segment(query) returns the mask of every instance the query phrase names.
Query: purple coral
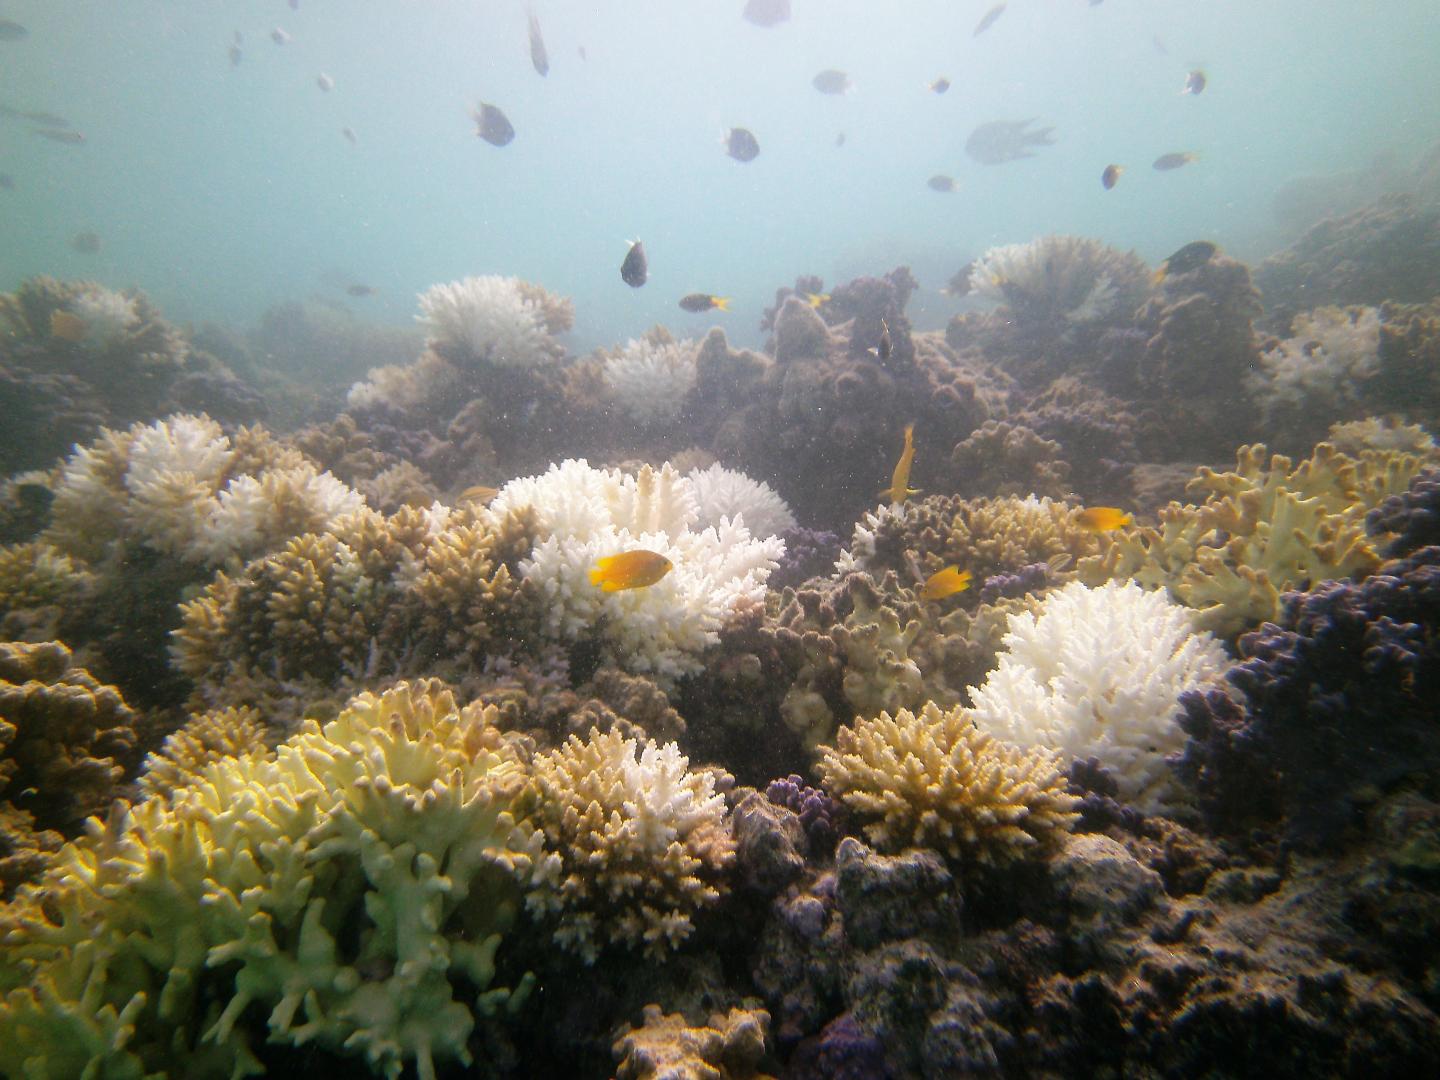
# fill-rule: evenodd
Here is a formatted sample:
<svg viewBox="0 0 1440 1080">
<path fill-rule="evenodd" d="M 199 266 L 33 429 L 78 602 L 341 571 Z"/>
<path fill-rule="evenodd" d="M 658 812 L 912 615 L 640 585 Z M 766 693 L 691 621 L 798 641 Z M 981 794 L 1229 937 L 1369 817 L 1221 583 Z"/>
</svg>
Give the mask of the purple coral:
<svg viewBox="0 0 1440 1080">
<path fill-rule="evenodd" d="M 1218 769 L 1243 770 L 1258 767 L 1249 759 L 1258 754 L 1276 772 L 1277 797 L 1287 814 L 1289 836 L 1300 843 L 1334 843 L 1353 820 L 1363 789 L 1381 789 L 1408 775 L 1440 768 L 1440 724 L 1433 705 L 1440 690 L 1440 640 L 1432 630 L 1440 621 L 1440 547 L 1430 546 L 1388 563 L 1362 582 L 1329 581 L 1309 591 L 1285 594 L 1280 626 L 1270 622 L 1239 640 L 1244 659 L 1230 677 L 1249 699 L 1251 718 L 1247 726 L 1222 709 L 1213 717 L 1196 719 L 1191 702 L 1189 721 L 1211 745 L 1212 778 Z M 1225 747 L 1234 748 L 1240 764 L 1226 763 Z"/>
<path fill-rule="evenodd" d="M 841 553 L 842 541 L 838 534 L 830 531 L 797 527 L 785 531 L 781 534 L 785 544 L 785 553 L 769 580 L 770 587 L 775 589 L 791 586 L 798 586 L 812 577 L 829 573 Z"/>
<path fill-rule="evenodd" d="M 838 840 L 845 832 L 845 812 L 842 805 L 823 791 L 805 784 L 800 776 L 792 774 L 785 778 L 772 780 L 766 789 L 766 796 L 771 802 L 790 810 L 798 815 L 805 830 L 809 849 L 813 856 L 827 857 L 832 853 Z"/>
<path fill-rule="evenodd" d="M 1432 466 L 1423 470 L 1413 479 L 1407 492 L 1390 496 L 1366 515 L 1366 527 L 1372 533 L 1396 533 L 1386 552 L 1392 556 L 1402 556 L 1421 547 L 1440 544 L 1440 469 Z"/>
<path fill-rule="evenodd" d="M 886 1063 L 883 1043 L 874 1035 L 866 1031 L 851 1014 L 846 1013 L 831 1021 L 820 1033 L 801 1042 L 786 1069 L 785 1080 L 884 1080 L 894 1075 Z"/>
<path fill-rule="evenodd" d="M 1046 587 L 1050 582 L 1050 569 L 1047 563 L 1033 563 L 1021 567 L 1013 572 L 1004 572 L 987 577 L 980 590 L 979 599 L 981 604 L 989 604 L 1003 598 L 1017 598 Z"/>
</svg>

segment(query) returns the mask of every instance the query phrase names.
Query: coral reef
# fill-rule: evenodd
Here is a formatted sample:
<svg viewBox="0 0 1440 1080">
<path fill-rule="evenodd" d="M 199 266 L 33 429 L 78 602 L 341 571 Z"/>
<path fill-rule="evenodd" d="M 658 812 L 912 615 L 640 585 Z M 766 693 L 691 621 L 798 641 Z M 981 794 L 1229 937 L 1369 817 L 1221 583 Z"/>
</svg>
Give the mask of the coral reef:
<svg viewBox="0 0 1440 1080">
<path fill-rule="evenodd" d="M 0 437 L 0 474 L 48 464 L 72 445 L 95 438 L 101 427 L 143 422 L 178 409 L 212 409 L 240 423 L 258 418 L 261 403 L 218 359 L 196 348 L 137 291 L 119 293 L 92 282 L 62 282 L 42 277 L 26 280 L 15 293 L 0 295 L 0 325 L 9 326 L 9 337 L 0 336 L 0 379 L 20 396 L 6 407 L 22 406 Z"/>
<path fill-rule="evenodd" d="M 646 465 L 635 475 L 593 468 L 583 461 L 569 460 L 540 475 L 508 482 L 490 505 L 495 513 L 529 506 L 544 537 L 520 564 L 519 572 L 540 597 L 543 633 L 557 642 L 592 641 L 600 651 L 600 658 L 624 669 L 650 675 L 665 683 L 700 670 L 699 654 L 718 641 L 718 630 L 738 617 L 764 605 L 765 581 L 784 552 L 778 537 L 758 537 L 737 520 L 701 529 L 695 487 L 668 465 L 657 471 Z M 589 572 L 601 557 L 636 548 L 657 552 L 669 559 L 675 568 L 649 587 L 602 593 L 589 579 Z"/>
<path fill-rule="evenodd" d="M 1431 704 L 1440 690 L 1440 652 L 1429 630 L 1440 616 L 1440 547 L 1422 547 L 1402 559 L 1385 563 L 1362 582 L 1323 581 L 1307 592 L 1287 594 L 1278 620 L 1240 638 L 1241 661 L 1230 678 L 1249 700 L 1248 723 L 1238 724 L 1221 709 L 1202 707 L 1193 734 L 1205 744 L 1219 742 L 1229 752 L 1209 778 L 1221 802 L 1235 802 L 1258 767 L 1269 770 L 1289 835 L 1299 842 L 1333 844 L 1355 826 L 1361 809 L 1380 792 L 1411 776 L 1430 777 L 1440 765 L 1440 730 Z"/>
<path fill-rule="evenodd" d="M 1102 553 L 1079 561 L 1080 578 L 1089 583 L 1133 579 L 1150 588 L 1167 587 L 1174 598 L 1196 611 L 1197 625 L 1226 637 L 1277 615 L 1281 592 L 1317 582 L 1371 572 L 1379 562 L 1378 546 L 1364 531 L 1365 513 L 1389 495 L 1402 492 L 1426 461 L 1418 455 L 1394 451 L 1362 451 L 1358 458 L 1350 458 L 1322 442 L 1308 458 L 1296 464 L 1282 454 L 1268 457 L 1263 444 L 1240 448 L 1235 472 L 1221 473 L 1202 466 L 1187 490 L 1208 493 L 1201 506 L 1170 504 L 1157 512 L 1158 524 L 1106 535 Z"/>
<path fill-rule="evenodd" d="M 161 747 L 146 757 L 136 785 L 143 796 L 168 795 L 185 786 L 201 782 L 206 767 L 214 762 L 251 754 L 263 754 L 267 747 L 267 729 L 259 711 L 244 706 L 213 710 L 193 716 L 184 725 L 167 735 Z"/>
<path fill-rule="evenodd" d="M 825 787 L 868 824 L 862 825 L 867 838 L 881 850 L 895 851 L 912 846 L 934 848 L 958 863 L 969 865 L 1001 862 L 1054 848 L 1074 819 L 1074 798 L 1067 793 L 1063 764 L 1046 749 L 1023 750 L 1003 743 L 977 727 L 967 709 L 943 710 L 929 702 L 917 714 L 901 709 L 892 718 L 887 712 L 838 729 L 835 746 L 822 746 L 818 765 Z"/>
<path fill-rule="evenodd" d="M 274 722 L 283 723 L 302 705 L 337 699 L 390 678 L 440 674 L 459 680 L 482 669 L 488 656 L 516 650 L 536 621 L 535 602 L 519 581 L 518 566 L 531 550 L 536 532 L 531 516 L 522 512 L 495 512 L 472 505 L 455 510 L 406 508 L 387 518 L 368 510 L 339 519 L 330 532 L 302 535 L 236 573 L 219 573 L 201 595 L 181 605 L 182 619 L 172 645 L 175 667 L 196 683 L 193 704 L 200 709 L 240 705 L 261 705 Z"/>
<path fill-rule="evenodd" d="M 702 527 L 720 526 L 722 519 L 741 517 L 752 534 L 759 537 L 780 536 L 784 538 L 797 529 L 797 522 L 789 507 L 769 485 L 716 463 L 706 468 L 692 470 L 685 474 L 694 491 L 698 505 L 698 524 Z"/>
<path fill-rule="evenodd" d="M 1402 303 L 1424 303 L 1440 293 L 1440 211 L 1408 193 L 1391 193 L 1358 210 L 1317 223 L 1287 249 L 1265 260 L 1256 270 L 1255 281 L 1265 298 L 1267 321 L 1275 332 L 1286 335 L 1296 314 L 1321 305 L 1377 305 L 1387 300 Z"/>
<path fill-rule="evenodd" d="M 362 1060 L 377 1073 L 396 1078 L 408 1066 L 430 1079 L 438 1062 L 470 1063 L 476 1018 L 518 1009 L 530 986 L 526 978 L 512 988 L 494 986 L 495 957 L 521 888 L 542 863 L 539 833 L 510 811 L 525 778 L 515 751 L 493 727 L 493 710 L 461 709 L 438 683 L 416 683 L 373 697 L 364 694 L 324 727 L 312 722 L 271 754 L 219 759 L 187 786 L 128 808 L 122 802 L 62 852 L 39 885 L 26 887 L 0 920 L 6 972 L 0 1004 L 0 1070 L 13 1075 L 141 1075 L 157 1064 L 188 1076 L 231 1076 L 262 1072 L 260 1037 L 274 1046 L 311 1047 Z"/>
<path fill-rule="evenodd" d="M 691 1026 L 681 1014 L 664 1014 L 660 1006 L 652 1004 L 644 1008 L 642 1027 L 633 1028 L 616 1040 L 613 1052 L 618 1063 L 615 1080 L 775 1080 L 758 1070 L 765 1058 L 769 1016 L 763 1009 L 732 1007 L 728 1013 L 711 1015 L 707 1026 Z"/>
<path fill-rule="evenodd" d="M 679 418 L 697 379 L 697 344 L 692 341 L 672 341 L 666 333 L 653 331 L 647 337 L 633 339 L 604 357 L 603 372 L 611 394 L 621 410 L 633 420 L 643 425 L 658 425 L 672 423 Z"/>
<path fill-rule="evenodd" d="M 1073 581 L 1045 596 L 1037 613 L 1012 614 L 997 668 L 972 692 L 973 720 L 979 730 L 1021 747 L 1048 747 L 1068 758 L 1097 758 L 1116 778 L 1122 798 L 1148 813 L 1183 801 L 1165 757 L 1182 749 L 1185 735 L 1177 723 L 1181 693 L 1214 684 L 1225 672 L 1229 660 L 1209 633 L 1193 633 L 1187 611 L 1161 593 L 1146 591 L 1131 582 L 1091 588 Z"/>
<path fill-rule="evenodd" d="M 662 746 L 593 730 L 584 741 L 573 734 L 561 748 L 536 758 L 531 766 L 537 801 L 534 813 L 558 869 L 537 880 L 525 903 L 532 912 L 556 919 L 555 942 L 592 964 L 609 945 L 638 949 L 657 959 L 684 942 L 693 931 L 692 915 L 720 899 L 721 874 L 734 858 L 734 842 L 726 817 L 725 799 L 715 788 L 728 778 L 709 771 L 688 771 L 688 760 L 673 743 Z"/>
</svg>

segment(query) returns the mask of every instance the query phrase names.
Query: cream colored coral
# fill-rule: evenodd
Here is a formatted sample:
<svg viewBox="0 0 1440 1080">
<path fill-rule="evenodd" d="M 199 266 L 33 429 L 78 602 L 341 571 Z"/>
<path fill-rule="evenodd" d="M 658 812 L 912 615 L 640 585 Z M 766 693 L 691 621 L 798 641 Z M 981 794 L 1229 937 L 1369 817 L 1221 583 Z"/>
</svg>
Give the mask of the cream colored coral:
<svg viewBox="0 0 1440 1080">
<path fill-rule="evenodd" d="M 531 980 L 510 989 L 492 987 L 496 953 L 524 884 L 545 861 L 540 834 L 511 811 L 525 774 L 516 748 L 493 728 L 494 709 L 460 708 L 442 684 L 420 681 L 378 696 L 362 695 L 329 724 L 310 723 L 274 753 L 220 758 L 169 797 L 114 808 L 105 823 L 92 819 L 86 836 L 65 848 L 44 880 L 0 916 L 6 995 L 0 1003 L 0 1073 L 7 1075 L 139 1075 L 160 1059 L 177 1075 L 248 1075 L 260 1068 L 249 1047 L 259 1025 L 272 1043 L 352 1055 L 391 1080 L 407 1070 L 432 1080 L 437 1062 L 470 1063 L 474 1017 L 518 1006 Z"/>
<path fill-rule="evenodd" d="M 223 758 L 264 752 L 266 728 L 257 710 L 246 707 L 209 710 L 194 716 L 180 728 L 167 736 L 160 749 L 147 755 L 136 784 L 144 795 L 165 795 L 199 780 L 206 766 Z"/>
<path fill-rule="evenodd" d="M 871 843 L 888 852 L 911 846 L 933 847 L 958 862 L 996 863 L 1023 856 L 1030 849 L 1054 844 L 1075 820 L 1075 798 L 1067 794 L 1064 767 L 1057 756 L 1042 748 L 1020 749 L 976 729 L 968 710 L 959 707 L 946 711 L 929 702 L 917 714 L 903 709 L 839 729 L 835 746 L 822 747 L 819 766 L 825 788 L 869 822 L 863 827 Z"/>
<path fill-rule="evenodd" d="M 693 932 L 692 916 L 720 897 L 720 874 L 733 860 L 734 847 L 723 796 L 715 791 L 715 773 L 688 770 L 688 760 L 673 743 L 662 746 L 592 729 L 587 740 L 572 735 L 561 748 L 536 758 L 533 764 L 535 816 L 544 831 L 547 849 L 558 856 L 562 867 L 556 875 L 541 879 L 527 897 L 527 906 L 538 913 L 553 913 L 558 919 L 555 942 L 592 964 L 607 944 L 638 948 L 657 958 L 679 945 Z"/>
</svg>

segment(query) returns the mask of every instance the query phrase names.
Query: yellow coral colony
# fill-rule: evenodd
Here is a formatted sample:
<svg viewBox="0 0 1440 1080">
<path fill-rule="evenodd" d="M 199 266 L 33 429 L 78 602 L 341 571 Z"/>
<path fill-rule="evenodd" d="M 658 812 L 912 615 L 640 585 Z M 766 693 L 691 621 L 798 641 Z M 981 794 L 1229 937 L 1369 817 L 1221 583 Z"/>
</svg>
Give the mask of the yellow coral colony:
<svg viewBox="0 0 1440 1080">
<path fill-rule="evenodd" d="M 960 862 L 997 863 L 1025 855 L 1028 848 L 1054 845 L 1074 824 L 1076 798 L 1066 793 L 1066 777 L 1059 759 L 1042 749 L 1021 750 L 976 730 L 966 709 L 957 707 L 946 712 L 929 702 L 916 714 L 904 709 L 838 729 L 835 746 L 822 747 L 819 768 L 826 788 L 869 823 L 863 827 L 867 838 L 881 850 L 894 851 L 908 846 L 931 847 Z"/>
<path fill-rule="evenodd" d="M 153 1063 L 165 1061 L 177 1077 L 239 1077 L 264 1071 L 247 1041 L 254 1026 L 241 1015 L 264 1018 L 269 1042 L 296 1047 L 310 1044 L 363 1059 L 371 1070 L 393 1079 L 408 1069 L 431 1080 L 437 1062 L 470 1063 L 475 1017 L 518 1007 L 530 978 L 513 990 L 491 986 L 500 938 L 532 873 L 545 865 L 540 834 L 511 811 L 525 774 L 514 745 L 493 726 L 494 708 L 458 707 L 444 685 L 428 680 L 357 698 L 323 728 L 312 720 L 274 752 L 210 762 L 190 783 L 127 809 L 122 802 L 61 853 L 54 867 L 0 916 L 0 1075 L 57 1077 L 154 1075 Z"/>
</svg>

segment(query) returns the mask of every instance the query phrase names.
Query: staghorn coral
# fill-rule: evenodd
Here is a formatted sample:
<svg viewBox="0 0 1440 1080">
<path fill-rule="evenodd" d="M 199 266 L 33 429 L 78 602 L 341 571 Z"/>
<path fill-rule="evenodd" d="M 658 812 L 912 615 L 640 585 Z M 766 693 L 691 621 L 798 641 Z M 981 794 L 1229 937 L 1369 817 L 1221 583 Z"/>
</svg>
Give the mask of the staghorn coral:
<svg viewBox="0 0 1440 1080">
<path fill-rule="evenodd" d="M 435 673 L 460 678 L 480 670 L 491 653 L 509 653 L 526 637 L 535 620 L 533 600 L 518 580 L 517 567 L 534 543 L 534 520 L 524 512 L 496 513 L 473 504 L 456 510 L 405 508 L 387 518 L 368 510 L 336 521 L 332 532 L 302 535 L 235 574 L 219 573 L 201 595 L 181 605 L 182 619 L 171 646 L 175 667 L 197 682 L 194 704 L 200 708 L 245 704 L 264 706 L 279 721 L 305 699 L 332 698 L 389 678 Z"/>
<path fill-rule="evenodd" d="M 532 764 L 535 819 L 544 832 L 547 851 L 560 868 L 537 881 L 525 900 L 532 913 L 557 919 L 554 941 L 592 965 L 603 949 L 613 945 L 642 950 L 656 960 L 683 943 L 694 930 L 692 917 L 721 898 L 722 874 L 734 859 L 734 843 L 714 771 L 688 771 L 688 760 L 673 743 L 664 745 L 592 730 L 584 741 L 572 734 L 561 748 L 537 757 Z"/>
<path fill-rule="evenodd" d="M 1008 745 L 976 727 L 967 709 L 926 704 L 917 714 L 902 709 L 893 716 L 883 711 L 873 720 L 860 719 L 838 731 L 836 745 L 822 747 L 818 767 L 826 788 L 856 814 L 871 821 L 863 826 L 867 838 L 881 850 L 894 851 L 911 846 L 935 848 L 955 862 L 981 865 L 999 863 L 1056 847 L 1073 822 L 1075 799 L 1066 793 L 1066 777 L 1058 757 L 1043 749 L 1028 750 Z"/>
<path fill-rule="evenodd" d="M 645 1005 L 642 1026 L 629 1029 L 614 1042 L 613 1052 L 617 1063 L 616 1080 L 775 1080 L 759 1070 L 765 1056 L 770 1015 L 761 1008 L 732 1007 L 727 1014 L 715 1013 L 705 1025 L 691 1026 L 680 1013 L 664 1014 L 659 1004 Z"/>
<path fill-rule="evenodd" d="M 545 536 L 520 565 L 520 573 L 541 598 L 543 633 L 553 641 L 568 642 L 588 641 L 599 647 L 600 658 L 630 671 L 654 676 L 663 686 L 700 669 L 699 654 L 718 641 L 718 631 L 728 623 L 764 604 L 765 581 L 785 550 L 778 537 L 757 538 L 739 521 L 698 529 L 699 510 L 692 484 L 668 466 L 657 471 L 646 465 L 635 475 L 593 468 L 583 461 L 570 460 L 551 467 L 544 475 L 510 481 L 490 505 L 494 512 L 529 506 Z M 587 576 L 600 557 L 635 548 L 656 551 L 673 562 L 674 569 L 652 586 L 606 593 L 595 586 Z"/>
<path fill-rule="evenodd" d="M 99 684 L 85 668 L 74 665 L 70 649 L 60 642 L 27 643 L 0 643 L 0 795 L 19 810 L 34 814 L 40 828 L 73 833 L 86 817 L 109 805 L 135 750 L 137 716 L 115 687 Z"/>
<path fill-rule="evenodd" d="M 1175 599 L 1196 611 L 1196 625 L 1226 637 L 1251 624 L 1276 617 L 1281 591 L 1324 580 L 1370 572 L 1378 563 L 1377 547 L 1364 532 L 1364 514 L 1390 494 L 1402 493 L 1425 459 L 1401 452 L 1363 451 L 1358 458 L 1349 458 L 1323 442 L 1298 465 L 1282 454 L 1268 457 L 1263 444 L 1240 448 L 1235 472 L 1220 473 L 1203 466 L 1187 489 L 1209 494 L 1202 506 L 1171 504 L 1158 511 L 1158 524 L 1106 535 L 1101 554 L 1080 560 L 1080 578 L 1090 584 L 1113 579 L 1133 579 L 1150 588 L 1167 587 Z"/>
<path fill-rule="evenodd" d="M 6 996 L 0 1002 L 0 1071 L 18 1075 L 139 1075 L 157 1060 L 185 1076 L 236 1076 L 262 1071 L 255 1040 L 361 1059 L 375 1072 L 396 1079 L 407 1066 L 428 1080 L 439 1062 L 471 1062 L 474 1021 L 519 1008 L 531 983 L 527 976 L 513 988 L 493 986 L 496 953 L 523 886 L 542 863 L 539 833 L 511 811 L 525 776 L 515 750 L 493 727 L 494 710 L 459 708 L 443 685 L 404 683 L 380 697 L 362 695 L 328 725 L 309 724 L 272 754 L 218 759 L 188 786 L 129 808 L 121 803 L 61 853 L 54 867 L 2 914 Z"/>
<path fill-rule="evenodd" d="M 1165 756 L 1181 750 L 1185 738 L 1177 722 L 1180 694 L 1214 684 L 1229 664 L 1223 650 L 1209 634 L 1192 632 L 1188 613 L 1159 592 L 1148 592 L 1131 582 L 1094 588 L 1073 582 L 1046 595 L 1037 614 L 1013 614 L 998 666 L 972 695 L 974 723 L 980 730 L 1023 747 L 1050 746 L 1068 759 L 1094 757 L 1115 776 L 1121 796 L 1146 814 L 1182 802 Z"/>
<path fill-rule="evenodd" d="M 5 636 L 28 637 L 20 620 L 23 614 L 34 616 L 39 608 L 58 619 L 86 603 L 95 588 L 95 574 L 50 543 L 19 543 L 0 548 L 0 627 L 4 628 Z"/>
<path fill-rule="evenodd" d="M 250 754 L 263 754 L 267 747 L 266 727 L 257 709 L 242 706 L 213 710 L 193 716 L 181 727 L 167 735 L 160 749 L 146 756 L 137 784 L 142 796 L 169 795 L 179 788 L 202 781 L 205 767 L 218 760 Z"/>
</svg>

